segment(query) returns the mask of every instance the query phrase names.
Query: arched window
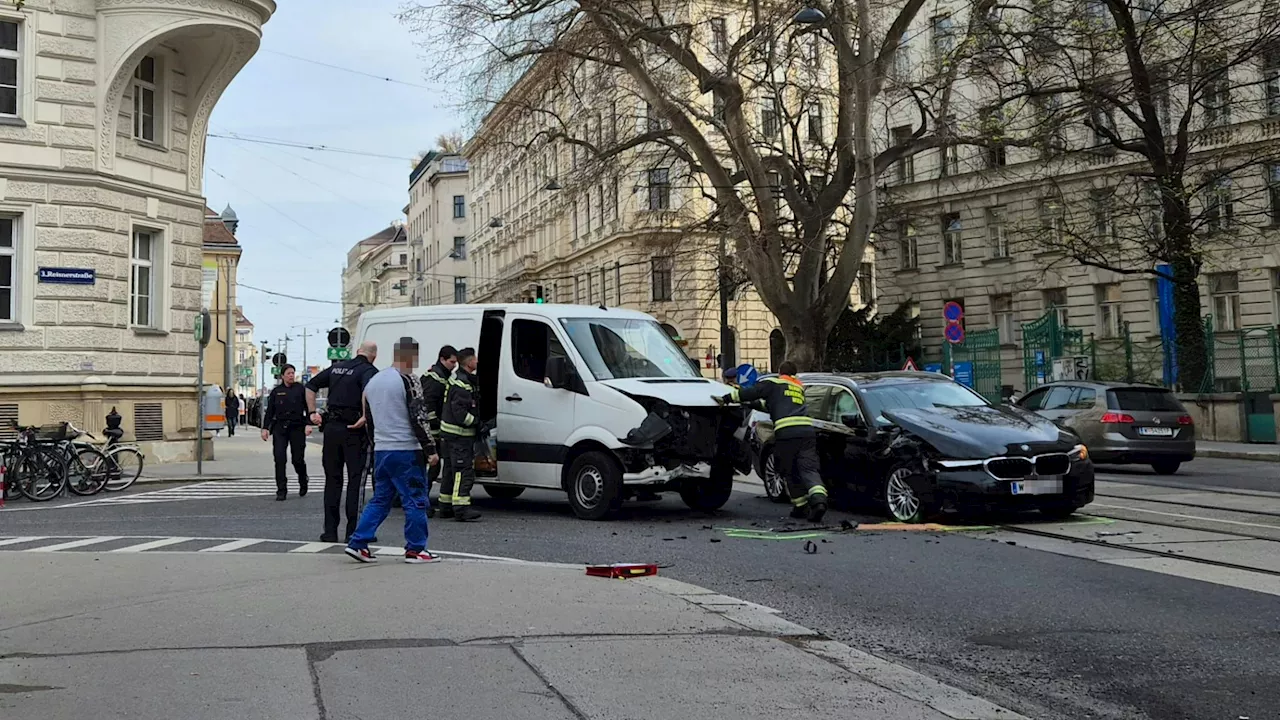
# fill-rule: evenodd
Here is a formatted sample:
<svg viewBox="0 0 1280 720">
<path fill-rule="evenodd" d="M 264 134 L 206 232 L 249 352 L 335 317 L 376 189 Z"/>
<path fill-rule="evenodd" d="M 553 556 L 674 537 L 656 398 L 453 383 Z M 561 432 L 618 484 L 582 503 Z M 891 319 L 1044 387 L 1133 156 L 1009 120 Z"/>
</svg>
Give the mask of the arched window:
<svg viewBox="0 0 1280 720">
<path fill-rule="evenodd" d="M 783 332 L 779 329 L 775 329 L 769 334 L 770 356 L 770 370 L 776 373 L 778 368 L 786 358 L 787 341 Z"/>
</svg>

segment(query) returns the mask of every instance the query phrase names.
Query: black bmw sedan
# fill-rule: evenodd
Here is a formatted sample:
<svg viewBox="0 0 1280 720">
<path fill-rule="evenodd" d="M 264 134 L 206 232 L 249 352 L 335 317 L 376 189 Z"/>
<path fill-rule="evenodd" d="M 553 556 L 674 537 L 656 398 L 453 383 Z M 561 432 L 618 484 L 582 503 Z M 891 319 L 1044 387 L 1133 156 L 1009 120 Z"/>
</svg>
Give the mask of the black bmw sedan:
<svg viewBox="0 0 1280 720">
<path fill-rule="evenodd" d="M 1074 436 L 1036 414 L 1008 406 L 994 406 L 968 388 L 943 375 L 908 371 L 858 374 L 801 374 L 810 415 L 815 419 L 823 478 L 834 497 L 857 503 L 873 503 L 898 522 L 921 522 L 942 513 L 999 508 L 1037 510 L 1049 516 L 1065 517 L 1094 500 L 1094 469 L 1086 447 Z M 771 498 L 786 502 L 786 483 L 775 473 L 770 422 L 758 416 L 748 438 L 758 471 Z"/>
</svg>

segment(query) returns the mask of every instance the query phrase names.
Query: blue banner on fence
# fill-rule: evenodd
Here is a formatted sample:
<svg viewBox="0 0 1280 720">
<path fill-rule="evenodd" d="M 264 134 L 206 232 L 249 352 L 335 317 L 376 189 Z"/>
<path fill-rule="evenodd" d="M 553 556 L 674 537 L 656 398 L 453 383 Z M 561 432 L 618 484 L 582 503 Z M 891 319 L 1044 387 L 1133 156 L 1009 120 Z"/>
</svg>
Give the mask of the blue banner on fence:
<svg viewBox="0 0 1280 720">
<path fill-rule="evenodd" d="M 930 363 L 924 365 L 924 371 L 929 373 L 933 373 L 942 374 L 942 363 Z"/>
<path fill-rule="evenodd" d="M 974 388 L 974 364 L 970 361 L 964 361 L 953 363 L 954 379 L 955 381 L 970 388 Z"/>
<path fill-rule="evenodd" d="M 1164 383 L 1169 387 L 1177 383 L 1178 371 L 1176 354 L 1176 330 L 1174 322 L 1174 313 L 1175 305 L 1174 294 L 1173 271 L 1170 265 L 1165 264 L 1155 267 L 1158 273 L 1157 284 L 1157 293 L 1159 305 L 1159 323 L 1164 351 L 1163 374 Z"/>
</svg>

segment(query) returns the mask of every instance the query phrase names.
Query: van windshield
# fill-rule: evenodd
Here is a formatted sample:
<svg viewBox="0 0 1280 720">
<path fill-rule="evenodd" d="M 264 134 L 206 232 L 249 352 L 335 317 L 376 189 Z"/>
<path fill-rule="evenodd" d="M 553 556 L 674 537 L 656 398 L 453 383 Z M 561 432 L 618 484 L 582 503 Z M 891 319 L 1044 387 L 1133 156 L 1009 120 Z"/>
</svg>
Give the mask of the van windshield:
<svg viewBox="0 0 1280 720">
<path fill-rule="evenodd" d="M 614 318 L 576 318 L 561 320 L 571 341 L 583 358 L 596 380 L 637 378 L 698 378 L 686 356 L 656 321 Z"/>
</svg>

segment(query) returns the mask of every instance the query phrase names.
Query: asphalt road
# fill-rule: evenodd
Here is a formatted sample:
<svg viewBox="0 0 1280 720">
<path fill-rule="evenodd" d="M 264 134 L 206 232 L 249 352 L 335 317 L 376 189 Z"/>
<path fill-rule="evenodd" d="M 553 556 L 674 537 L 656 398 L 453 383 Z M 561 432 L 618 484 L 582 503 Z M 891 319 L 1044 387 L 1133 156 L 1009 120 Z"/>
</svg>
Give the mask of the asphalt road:
<svg viewBox="0 0 1280 720">
<path fill-rule="evenodd" d="M 1184 465 L 1175 476 L 1158 476 L 1149 466 L 1129 465 L 1098 466 L 1097 471 L 1100 479 L 1124 482 L 1196 489 L 1215 489 L 1280 492 L 1280 463 L 1208 458 L 1203 458 Z"/>
<path fill-rule="evenodd" d="M 818 553 L 806 554 L 803 539 L 764 533 L 769 539 L 744 538 L 724 527 L 754 531 L 786 527 L 785 509 L 751 493 L 736 493 L 728 506 L 713 518 L 689 512 L 672 493 L 657 502 L 630 504 L 617 522 L 591 523 L 574 519 L 562 495 L 531 491 L 515 502 L 496 503 L 477 490 L 477 506 L 486 513 L 482 524 L 433 523 L 432 548 L 572 563 L 655 561 L 663 565 L 661 573 L 781 610 L 788 618 L 847 643 L 893 659 L 1037 719 L 1126 718 L 1193 720 L 1280 718 L 1280 604 L 1275 596 L 1013 546 L 973 533 L 833 533 L 814 540 Z M 150 504 L 119 504 L 0 513 L 0 535 L 174 535 L 314 540 L 319 534 L 321 497 L 315 494 L 277 504 L 269 496 L 191 500 Z M 380 532 L 381 545 L 399 544 L 398 512 Z M 1269 469 L 1248 463 L 1230 470 L 1242 479 Z M 832 521 L 869 518 L 833 513 Z"/>
</svg>

